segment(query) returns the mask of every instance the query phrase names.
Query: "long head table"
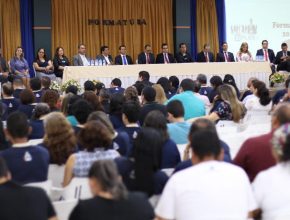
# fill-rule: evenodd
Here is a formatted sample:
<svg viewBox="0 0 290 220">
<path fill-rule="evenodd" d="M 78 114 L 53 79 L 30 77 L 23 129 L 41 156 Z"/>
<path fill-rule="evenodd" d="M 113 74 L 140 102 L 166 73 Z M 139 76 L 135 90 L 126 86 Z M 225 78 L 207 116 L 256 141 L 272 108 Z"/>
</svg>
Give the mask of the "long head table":
<svg viewBox="0 0 290 220">
<path fill-rule="evenodd" d="M 236 81 L 238 88 L 242 90 L 246 88 L 247 82 L 250 77 L 255 77 L 263 81 L 269 86 L 269 76 L 271 73 L 271 69 L 268 62 L 249 62 L 247 63 L 196 63 L 174 64 L 154 64 L 148 65 L 144 64 L 121 66 L 122 65 L 100 66 L 68 66 L 64 68 L 63 82 L 73 79 L 79 81 L 81 85 L 87 80 L 98 80 L 102 82 L 107 86 L 109 86 L 113 78 L 120 78 L 122 82 L 122 87 L 127 87 L 134 84 L 138 77 L 138 73 L 143 70 L 150 72 L 150 81 L 155 82 L 162 76 L 168 77 L 174 75 L 175 75 L 181 80 L 185 78 L 189 78 L 196 79 L 197 75 L 201 73 L 206 74 L 209 80 L 212 76 L 217 75 L 221 76 L 222 78 L 227 74 L 232 74 Z"/>
</svg>

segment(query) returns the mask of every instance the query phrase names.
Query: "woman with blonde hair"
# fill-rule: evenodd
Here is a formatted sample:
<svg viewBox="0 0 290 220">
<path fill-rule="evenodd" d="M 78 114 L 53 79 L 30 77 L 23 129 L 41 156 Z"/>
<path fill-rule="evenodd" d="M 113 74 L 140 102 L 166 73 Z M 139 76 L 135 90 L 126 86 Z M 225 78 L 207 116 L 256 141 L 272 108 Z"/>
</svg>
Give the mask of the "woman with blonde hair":
<svg viewBox="0 0 290 220">
<path fill-rule="evenodd" d="M 157 102 L 159 104 L 164 105 L 164 104 L 167 100 L 163 87 L 159 84 L 155 84 L 152 86 L 156 92 L 155 102 Z"/>
<path fill-rule="evenodd" d="M 44 118 L 44 128 L 45 132 L 43 144 L 48 150 L 50 154 L 50 163 L 53 164 L 61 165 L 65 164 L 70 155 L 76 151 L 77 144 L 75 135 L 72 127 L 63 114 L 58 112 L 53 112 L 49 114 Z"/>
<path fill-rule="evenodd" d="M 247 42 L 243 42 L 241 45 L 240 49 L 236 56 L 237 63 L 238 62 L 248 62 L 253 61 L 253 59 L 252 55 L 248 49 L 248 44 Z"/>
<path fill-rule="evenodd" d="M 205 117 L 213 121 L 223 120 L 227 120 L 236 122 L 237 123 L 245 116 L 246 110 L 243 104 L 238 100 L 235 89 L 230 85 L 226 84 L 219 86 L 218 90 L 218 94 L 215 98 L 214 105 L 213 103 L 213 107 L 210 111 L 210 114 Z"/>
</svg>

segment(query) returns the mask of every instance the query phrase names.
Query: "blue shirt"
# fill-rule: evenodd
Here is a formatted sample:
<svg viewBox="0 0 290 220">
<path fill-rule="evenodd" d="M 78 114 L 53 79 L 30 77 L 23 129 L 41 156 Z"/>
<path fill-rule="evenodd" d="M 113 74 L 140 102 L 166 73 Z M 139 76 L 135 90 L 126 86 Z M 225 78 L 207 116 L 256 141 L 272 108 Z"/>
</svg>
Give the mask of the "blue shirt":
<svg viewBox="0 0 290 220">
<path fill-rule="evenodd" d="M 29 120 L 32 116 L 34 111 L 35 105 L 31 104 L 26 105 L 22 104 L 20 104 L 18 108 L 19 111 L 22 112 L 27 115 L 27 116 Z"/>
<path fill-rule="evenodd" d="M 186 122 L 178 122 L 174 123 L 171 123 L 167 124 L 168 132 L 171 139 L 177 144 L 184 144 L 188 143 L 188 135 L 191 125 L 190 123 Z"/>
<path fill-rule="evenodd" d="M 45 134 L 44 129 L 43 120 L 30 120 L 30 122 L 29 123 L 32 129 L 32 131 L 29 137 L 29 139 L 42 139 L 44 136 L 44 132 Z"/>
<path fill-rule="evenodd" d="M 44 148 L 39 146 L 24 146 L 22 147 L 12 147 L 4 151 L 0 152 L 0 156 L 4 158 L 12 175 L 12 180 L 13 180 L 20 184 L 24 184 L 34 182 L 41 182 L 47 180 L 49 161 L 49 155 L 48 151 Z"/>
<path fill-rule="evenodd" d="M 205 114 L 205 105 L 203 101 L 197 97 L 196 96 L 192 91 L 186 91 L 171 97 L 173 98 L 169 99 L 167 103 L 173 100 L 178 100 L 182 102 L 185 112 L 184 118 L 187 120 L 192 118 L 204 116 Z"/>
<path fill-rule="evenodd" d="M 7 111 L 8 115 L 17 110 L 20 104 L 19 100 L 15 98 L 6 98 L 2 99 L 2 101 L 5 105 L 6 103 L 7 109 Z"/>
<path fill-rule="evenodd" d="M 173 168 L 181 161 L 180 154 L 178 150 L 177 146 L 171 139 L 167 139 L 169 140 L 166 140 L 163 146 L 162 151 L 161 165 L 161 169 L 169 168 Z"/>
</svg>

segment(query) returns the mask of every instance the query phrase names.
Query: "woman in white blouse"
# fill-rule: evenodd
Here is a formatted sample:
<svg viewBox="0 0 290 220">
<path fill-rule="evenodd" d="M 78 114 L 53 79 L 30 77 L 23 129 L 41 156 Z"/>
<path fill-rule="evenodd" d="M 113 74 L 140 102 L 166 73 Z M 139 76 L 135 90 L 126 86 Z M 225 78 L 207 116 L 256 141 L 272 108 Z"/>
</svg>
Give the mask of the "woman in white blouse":
<svg viewBox="0 0 290 220">
<path fill-rule="evenodd" d="M 278 129 L 274 132 L 272 140 L 273 154 L 278 163 L 274 166 L 266 170 L 259 173 L 255 179 L 253 183 L 253 190 L 254 194 L 257 204 L 260 209 L 256 211 L 256 215 L 260 212 L 262 212 L 262 220 L 271 220 L 276 219 L 283 220 L 290 219 L 290 154 L 290 124 L 288 123 L 283 125 Z M 284 105 L 279 108 L 284 108 L 283 110 L 289 113 L 289 105 Z"/>
<path fill-rule="evenodd" d="M 243 42 L 241 45 L 240 49 L 236 56 L 237 63 L 238 62 L 248 62 L 253 61 L 253 59 L 252 55 L 249 51 L 248 48 L 248 44 L 247 42 Z"/>
<path fill-rule="evenodd" d="M 267 114 L 269 113 L 272 107 L 272 103 L 269 91 L 266 87 L 265 83 L 261 81 L 257 80 L 255 80 L 252 82 L 252 86 L 251 90 L 253 91 L 253 96 L 252 96 L 245 101 L 245 106 L 248 111 L 258 111 L 259 113 L 264 112 Z"/>
</svg>

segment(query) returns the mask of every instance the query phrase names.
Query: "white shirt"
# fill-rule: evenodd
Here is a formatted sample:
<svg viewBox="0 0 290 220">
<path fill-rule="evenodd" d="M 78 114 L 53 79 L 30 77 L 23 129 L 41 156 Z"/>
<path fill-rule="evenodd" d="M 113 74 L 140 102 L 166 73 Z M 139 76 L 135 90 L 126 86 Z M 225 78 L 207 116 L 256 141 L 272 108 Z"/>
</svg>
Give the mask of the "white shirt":
<svg viewBox="0 0 290 220">
<path fill-rule="evenodd" d="M 104 57 L 106 61 L 107 65 L 111 64 L 111 63 L 108 56 L 104 56 Z"/>
<path fill-rule="evenodd" d="M 198 93 L 194 93 L 197 97 L 198 98 L 203 101 L 206 107 L 212 106 L 211 105 L 209 99 L 206 95 L 202 95 Z"/>
<path fill-rule="evenodd" d="M 254 195 L 257 201 L 258 207 L 262 209 L 262 214 L 263 220 L 283 219 L 290 219 L 290 167 L 290 163 L 279 163 L 279 164 L 259 173 L 254 181 L 252 185 L 253 187 Z"/>
<path fill-rule="evenodd" d="M 254 95 L 250 97 L 245 101 L 245 106 L 247 110 L 252 111 L 260 111 L 258 112 L 264 111 L 268 113 L 271 110 L 272 106 L 272 101 L 267 105 L 265 106 L 261 105 L 261 104 L 258 97 Z"/>
<path fill-rule="evenodd" d="M 83 64 L 83 66 L 89 66 L 89 61 L 87 59 L 85 55 L 79 54 L 82 60 Z"/>
<path fill-rule="evenodd" d="M 245 172 L 240 168 L 234 165 L 228 163 L 215 161 L 208 161 L 193 166 L 177 173 L 172 176 L 166 185 L 155 211 L 157 215 L 165 219 L 188 220 L 247 220 L 248 212 L 253 210 L 257 207 L 253 196 L 249 180 Z"/>
<path fill-rule="evenodd" d="M 238 63 L 239 62 L 246 62 L 253 61 L 253 58 L 247 53 L 243 53 L 239 54 L 239 52 L 236 57 Z"/>
</svg>

